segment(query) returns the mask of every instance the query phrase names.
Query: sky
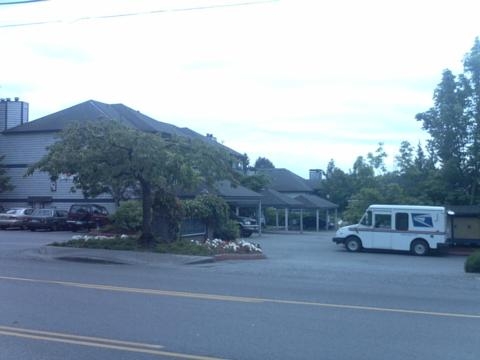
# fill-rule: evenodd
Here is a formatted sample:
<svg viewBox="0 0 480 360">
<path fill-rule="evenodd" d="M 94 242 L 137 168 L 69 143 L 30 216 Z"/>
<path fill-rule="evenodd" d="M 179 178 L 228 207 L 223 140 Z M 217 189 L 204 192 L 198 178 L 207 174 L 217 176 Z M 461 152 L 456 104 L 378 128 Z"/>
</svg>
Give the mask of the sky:
<svg viewBox="0 0 480 360">
<path fill-rule="evenodd" d="M 325 169 L 331 159 L 344 171 L 350 171 L 356 158 L 375 151 L 381 141 L 388 155 L 387 170 L 395 170 L 395 157 L 402 141 L 425 144 L 429 136 L 414 116 L 431 108 L 433 92 L 441 79 L 442 71 L 448 68 L 456 74 L 463 73 L 462 60 L 480 34 L 480 2 L 476 0 L 436 1 L 408 0 L 398 1 L 366 0 L 273 0 L 51 0 L 13 5 L 2 5 L 10 0 L 0 0 L 0 37 L 2 48 L 0 59 L 0 98 L 18 98 L 29 103 L 30 121 L 91 99 L 110 104 L 121 103 L 160 121 L 191 129 L 204 135 L 213 134 L 219 142 L 249 157 L 252 166 L 258 157 L 266 157 L 278 168 L 286 168 L 307 179 L 310 169 Z"/>
</svg>

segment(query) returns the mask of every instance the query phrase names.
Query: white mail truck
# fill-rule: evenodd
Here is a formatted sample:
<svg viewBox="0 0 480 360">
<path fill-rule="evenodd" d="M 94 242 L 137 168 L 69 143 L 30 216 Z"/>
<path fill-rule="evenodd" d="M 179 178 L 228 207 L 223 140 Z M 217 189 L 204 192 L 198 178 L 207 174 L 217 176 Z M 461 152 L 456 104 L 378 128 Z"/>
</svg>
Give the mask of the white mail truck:
<svg viewBox="0 0 480 360">
<path fill-rule="evenodd" d="M 426 255 L 432 250 L 450 246 L 451 240 L 451 222 L 448 215 L 454 215 L 444 207 L 436 206 L 401 205 L 370 205 L 358 224 L 342 227 L 338 229 L 332 241 L 344 245 L 348 251 L 355 252 L 364 249 L 404 250 L 420 256 Z"/>
</svg>

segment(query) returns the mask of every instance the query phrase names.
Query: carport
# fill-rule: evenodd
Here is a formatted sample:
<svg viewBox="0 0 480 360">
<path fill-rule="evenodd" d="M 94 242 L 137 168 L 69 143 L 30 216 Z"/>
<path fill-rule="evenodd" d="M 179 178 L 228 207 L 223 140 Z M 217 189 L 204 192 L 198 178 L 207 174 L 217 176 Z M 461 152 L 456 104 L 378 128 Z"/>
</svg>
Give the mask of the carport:
<svg viewBox="0 0 480 360">
<path fill-rule="evenodd" d="M 326 220 L 325 229 L 328 229 L 328 225 L 332 210 L 334 210 L 334 222 L 337 223 L 337 205 L 319 197 L 314 195 L 306 194 L 298 195 L 294 197 L 289 196 L 269 188 L 261 192 L 263 197 L 262 204 L 263 207 L 271 207 L 275 209 L 276 219 L 275 227 L 280 228 L 279 219 L 279 211 L 284 211 L 284 222 L 283 227 L 285 231 L 289 231 L 289 214 L 293 211 L 300 211 L 300 233 L 304 230 L 303 224 L 304 212 L 306 210 L 311 210 L 315 211 L 316 225 L 316 232 L 320 231 L 320 215 L 321 211 L 324 211 Z"/>
<path fill-rule="evenodd" d="M 239 216 L 240 208 L 249 208 L 254 209 L 257 215 L 257 221 L 259 230 L 259 234 L 261 234 L 261 229 L 262 199 L 262 195 L 247 188 L 243 186 L 239 185 L 233 185 L 230 181 L 224 180 L 215 183 L 215 189 L 218 195 L 224 199 L 227 203 L 235 209 L 235 214 Z"/>
</svg>

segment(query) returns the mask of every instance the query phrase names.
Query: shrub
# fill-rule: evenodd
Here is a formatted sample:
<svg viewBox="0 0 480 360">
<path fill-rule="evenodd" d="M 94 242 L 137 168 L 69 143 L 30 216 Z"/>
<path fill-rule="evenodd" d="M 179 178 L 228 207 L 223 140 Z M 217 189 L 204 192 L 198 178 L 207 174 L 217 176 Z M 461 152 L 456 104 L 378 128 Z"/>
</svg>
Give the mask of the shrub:
<svg viewBox="0 0 480 360">
<path fill-rule="evenodd" d="M 476 251 L 467 258 L 465 264 L 465 272 L 470 272 L 468 273 L 475 272 L 480 273 L 480 251 Z"/>
<path fill-rule="evenodd" d="M 128 200 L 130 201 L 122 202 L 117 210 L 112 216 L 113 225 L 116 231 L 122 232 L 133 233 L 141 230 L 142 226 L 142 218 L 143 216 L 142 205 L 140 201 L 132 200 Z"/>
<path fill-rule="evenodd" d="M 240 235 L 239 227 L 237 222 L 233 220 L 228 220 L 227 222 L 214 231 L 213 236 L 220 239 L 227 240 L 233 240 L 237 239 Z"/>
<path fill-rule="evenodd" d="M 223 233 L 229 236 L 230 241 L 236 239 L 231 237 L 236 234 L 232 230 L 232 225 L 230 224 L 229 213 L 229 207 L 225 200 L 217 195 L 209 194 L 202 194 L 191 200 L 184 200 L 182 205 L 185 212 L 185 216 L 188 218 L 192 218 L 199 219 L 205 222 L 207 226 L 207 237 L 210 238 L 216 234 Z"/>
</svg>

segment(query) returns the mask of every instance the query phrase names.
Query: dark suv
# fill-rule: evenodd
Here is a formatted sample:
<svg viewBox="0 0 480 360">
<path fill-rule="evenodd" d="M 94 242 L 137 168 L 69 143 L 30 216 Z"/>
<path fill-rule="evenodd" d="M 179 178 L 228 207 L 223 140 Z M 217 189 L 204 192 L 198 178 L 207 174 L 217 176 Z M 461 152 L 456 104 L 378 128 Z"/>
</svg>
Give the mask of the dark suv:
<svg viewBox="0 0 480 360">
<path fill-rule="evenodd" d="M 253 234 L 251 233 L 257 232 L 259 231 L 258 226 L 256 219 L 249 217 L 247 217 L 235 216 L 235 219 L 239 227 L 241 237 L 249 237 Z"/>
<path fill-rule="evenodd" d="M 70 207 L 68 214 L 67 225 L 70 230 L 75 231 L 82 229 L 86 229 L 97 228 L 105 225 L 109 223 L 109 214 L 106 208 L 102 206 L 95 204 L 75 204 Z"/>
</svg>

